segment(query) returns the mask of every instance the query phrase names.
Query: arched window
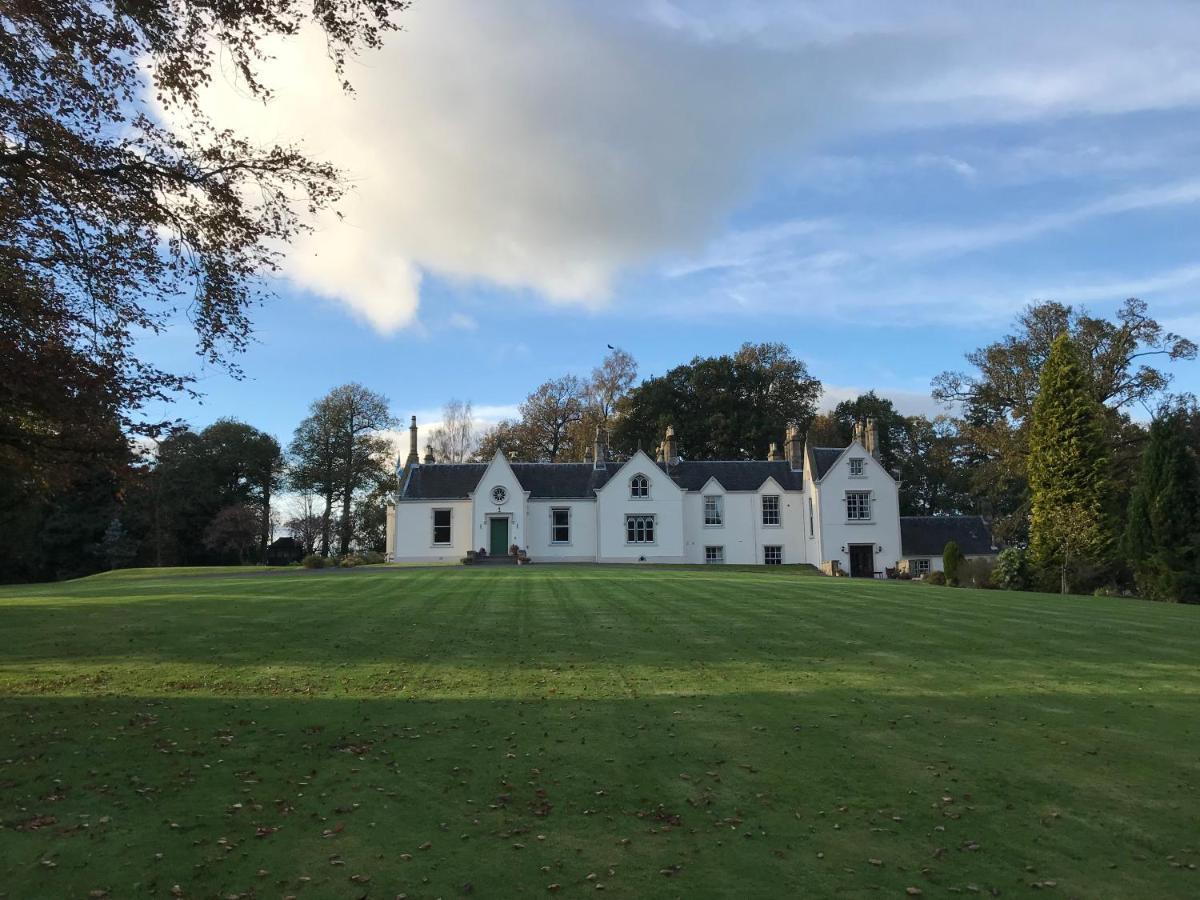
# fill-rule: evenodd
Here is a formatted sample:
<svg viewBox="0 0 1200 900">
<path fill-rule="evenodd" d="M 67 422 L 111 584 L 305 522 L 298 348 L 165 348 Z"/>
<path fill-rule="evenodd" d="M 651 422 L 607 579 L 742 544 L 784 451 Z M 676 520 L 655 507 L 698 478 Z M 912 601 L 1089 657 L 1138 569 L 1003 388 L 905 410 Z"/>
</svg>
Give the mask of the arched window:
<svg viewBox="0 0 1200 900">
<path fill-rule="evenodd" d="M 645 475 L 639 474 L 633 477 L 630 482 L 630 494 L 631 498 L 640 499 L 648 498 L 649 494 L 649 481 Z"/>
</svg>

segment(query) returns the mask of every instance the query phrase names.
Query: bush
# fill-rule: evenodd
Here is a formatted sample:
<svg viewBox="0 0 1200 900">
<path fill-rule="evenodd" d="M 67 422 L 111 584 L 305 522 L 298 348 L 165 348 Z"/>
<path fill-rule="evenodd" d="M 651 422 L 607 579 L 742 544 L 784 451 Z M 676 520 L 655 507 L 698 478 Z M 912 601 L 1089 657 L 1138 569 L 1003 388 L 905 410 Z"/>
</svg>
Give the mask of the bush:
<svg viewBox="0 0 1200 900">
<path fill-rule="evenodd" d="M 311 554 L 304 557 L 301 562 L 302 566 L 309 569 L 320 569 L 326 567 L 328 562 L 326 557 L 316 554 Z"/>
<path fill-rule="evenodd" d="M 352 554 L 347 554 L 346 556 L 342 557 L 339 563 L 340 567 L 347 568 L 356 567 L 363 564 L 364 560 L 360 556 Z"/>
<path fill-rule="evenodd" d="M 365 551 L 359 555 L 363 565 L 376 565 L 384 563 L 386 560 L 385 554 L 377 551 Z"/>
<path fill-rule="evenodd" d="M 1005 590 L 1029 590 L 1029 572 L 1025 549 L 1012 547 L 1001 551 L 996 560 L 991 577 L 993 587 Z"/>
<path fill-rule="evenodd" d="M 987 558 L 965 559 L 959 566 L 958 575 L 960 586 L 989 589 L 993 588 L 992 576 L 995 566 L 994 562 Z"/>
<path fill-rule="evenodd" d="M 963 561 L 963 556 L 956 542 L 950 540 L 943 549 L 943 566 L 946 582 L 954 587 L 959 585 L 959 569 Z"/>
<path fill-rule="evenodd" d="M 948 583 L 944 572 L 940 571 L 931 571 L 925 575 L 922 579 L 924 583 L 941 586 L 944 586 Z"/>
</svg>

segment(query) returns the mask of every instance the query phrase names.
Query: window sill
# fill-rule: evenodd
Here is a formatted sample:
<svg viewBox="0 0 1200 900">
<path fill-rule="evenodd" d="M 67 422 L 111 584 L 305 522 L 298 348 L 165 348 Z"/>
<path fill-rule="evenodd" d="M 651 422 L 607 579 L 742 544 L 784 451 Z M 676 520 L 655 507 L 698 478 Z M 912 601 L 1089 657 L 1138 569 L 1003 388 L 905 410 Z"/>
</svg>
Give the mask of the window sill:
<svg viewBox="0 0 1200 900">
<path fill-rule="evenodd" d="M 777 529 L 782 528 L 782 523 L 763 523 L 761 527 L 766 528 L 773 529 Z"/>
<path fill-rule="evenodd" d="M 875 520 L 871 519 L 847 519 L 845 524 L 850 525 L 864 525 L 875 524 Z"/>
<path fill-rule="evenodd" d="M 724 527 L 724 523 L 705 523 L 703 527 L 707 529 L 718 529 Z"/>
</svg>

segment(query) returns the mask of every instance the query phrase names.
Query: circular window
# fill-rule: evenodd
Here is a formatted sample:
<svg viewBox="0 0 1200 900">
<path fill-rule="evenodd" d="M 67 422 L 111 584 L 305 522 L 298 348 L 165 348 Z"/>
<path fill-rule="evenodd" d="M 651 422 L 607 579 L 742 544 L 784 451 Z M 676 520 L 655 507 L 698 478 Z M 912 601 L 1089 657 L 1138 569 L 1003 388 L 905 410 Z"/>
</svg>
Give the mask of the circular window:
<svg viewBox="0 0 1200 900">
<path fill-rule="evenodd" d="M 502 486 L 498 486 L 492 489 L 491 494 L 492 501 L 496 504 L 500 505 L 506 502 L 508 495 L 506 488 Z"/>
</svg>

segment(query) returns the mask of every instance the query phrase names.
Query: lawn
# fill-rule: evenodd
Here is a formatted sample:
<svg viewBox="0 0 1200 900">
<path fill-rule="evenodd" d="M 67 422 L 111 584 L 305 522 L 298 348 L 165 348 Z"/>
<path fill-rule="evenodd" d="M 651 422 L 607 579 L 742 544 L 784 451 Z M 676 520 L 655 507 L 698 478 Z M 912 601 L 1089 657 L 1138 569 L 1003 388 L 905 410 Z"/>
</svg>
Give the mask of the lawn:
<svg viewBox="0 0 1200 900">
<path fill-rule="evenodd" d="M 788 568 L 741 571 L 532 566 L 528 567 L 109 575 L 62 584 L 0 589 L 0 897 L 525 897 L 550 896 L 704 897 L 1028 895 L 1036 891 L 1066 897 L 1200 897 L 1200 609 L 1115 599 L 1066 598 L 805 577 Z"/>
</svg>

